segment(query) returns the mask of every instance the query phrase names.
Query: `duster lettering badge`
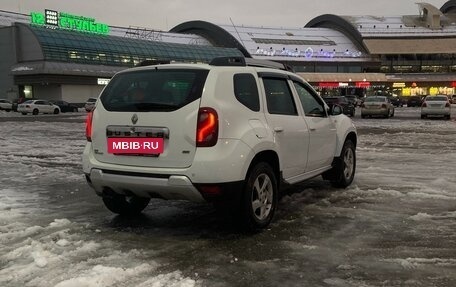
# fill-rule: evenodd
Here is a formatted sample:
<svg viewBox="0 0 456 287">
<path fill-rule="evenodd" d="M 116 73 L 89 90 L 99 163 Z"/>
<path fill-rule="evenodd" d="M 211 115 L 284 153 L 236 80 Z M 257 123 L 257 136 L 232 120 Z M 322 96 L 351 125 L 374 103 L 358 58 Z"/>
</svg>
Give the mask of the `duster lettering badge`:
<svg viewBox="0 0 456 287">
<path fill-rule="evenodd" d="M 163 153 L 164 149 L 164 138 L 107 138 L 108 149 L 108 153 L 113 154 L 159 154 Z"/>
</svg>

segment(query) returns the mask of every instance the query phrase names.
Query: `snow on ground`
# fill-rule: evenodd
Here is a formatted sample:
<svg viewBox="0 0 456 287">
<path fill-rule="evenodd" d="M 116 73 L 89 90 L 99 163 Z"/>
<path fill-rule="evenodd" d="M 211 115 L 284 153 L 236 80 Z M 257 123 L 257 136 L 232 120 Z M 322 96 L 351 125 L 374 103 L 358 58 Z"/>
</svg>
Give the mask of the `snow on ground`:
<svg viewBox="0 0 456 287">
<path fill-rule="evenodd" d="M 64 218 L 57 218 L 45 225 L 36 223 L 36 214 L 45 215 L 49 210 L 38 207 L 43 205 L 39 195 L 12 188 L 0 189 L 0 286 L 25 286 L 88 287 L 117 286 L 123 282 L 128 282 L 133 286 L 197 286 L 196 282 L 192 279 L 183 277 L 179 271 L 163 274 L 158 271 L 159 263 L 152 260 L 145 260 L 145 257 L 153 257 L 154 250 L 131 249 L 123 252 L 117 242 L 99 239 L 100 230 L 94 229 L 89 225 L 72 222 Z"/>
<path fill-rule="evenodd" d="M 353 119 L 360 133 L 357 151 L 357 170 L 354 183 L 345 190 L 335 189 L 319 178 L 293 188 L 281 198 L 275 220 L 269 229 L 257 234 L 241 235 L 233 232 L 204 208 L 186 203 L 154 201 L 139 219 L 124 220 L 109 213 L 87 187 L 81 174 L 80 157 L 85 143 L 82 116 L 74 116 L 79 122 L 55 122 L 43 117 L 36 121 L 18 122 L 13 120 L 0 122 L 0 286 L 98 286 L 360 286 L 456 286 L 456 120 L 420 120 L 418 109 L 405 108 L 396 110 L 396 117 L 391 119 Z"/>
<path fill-rule="evenodd" d="M 55 217 L 53 207 L 47 206 L 49 197 L 57 196 L 49 193 L 50 187 L 65 184 L 76 184 L 82 181 L 81 166 L 81 153 L 85 144 L 84 123 L 41 122 L 38 116 L 34 122 L 18 123 L 14 121 L 0 122 L 0 237 L 0 286 L 5 287 L 21 286 L 46 287 L 50 286 L 63 287 L 90 287 L 113 286 L 128 282 L 133 286 L 196 286 L 196 281 L 181 275 L 180 270 L 165 274 L 159 271 L 160 264 L 153 260 L 145 260 L 144 256 L 153 257 L 154 250 L 133 249 L 122 251 L 119 243 L 100 238 L 100 230 L 83 223 L 73 222 L 65 218 Z M 79 190 L 73 189 L 72 193 Z"/>
</svg>

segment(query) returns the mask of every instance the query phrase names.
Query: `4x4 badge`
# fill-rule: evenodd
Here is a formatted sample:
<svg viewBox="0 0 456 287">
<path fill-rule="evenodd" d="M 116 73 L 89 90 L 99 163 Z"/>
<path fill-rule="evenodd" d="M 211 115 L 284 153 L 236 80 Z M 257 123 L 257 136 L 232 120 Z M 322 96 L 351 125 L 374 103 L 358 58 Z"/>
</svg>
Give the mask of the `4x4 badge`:
<svg viewBox="0 0 456 287">
<path fill-rule="evenodd" d="M 137 123 L 138 119 L 138 118 L 137 114 L 133 114 L 133 116 L 131 118 L 132 123 L 135 124 Z"/>
</svg>

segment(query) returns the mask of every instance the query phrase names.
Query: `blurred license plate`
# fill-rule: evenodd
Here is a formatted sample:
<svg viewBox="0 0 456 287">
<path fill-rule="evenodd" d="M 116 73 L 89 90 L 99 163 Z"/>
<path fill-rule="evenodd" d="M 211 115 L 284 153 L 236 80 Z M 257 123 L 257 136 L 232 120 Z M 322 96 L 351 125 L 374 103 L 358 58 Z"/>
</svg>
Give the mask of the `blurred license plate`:
<svg viewBox="0 0 456 287">
<path fill-rule="evenodd" d="M 144 155 L 157 155 L 163 153 L 164 149 L 164 138 L 119 138 L 111 137 L 113 138 L 107 138 L 108 149 L 108 153 L 113 154 L 128 154 L 135 155 L 133 154 Z"/>
</svg>

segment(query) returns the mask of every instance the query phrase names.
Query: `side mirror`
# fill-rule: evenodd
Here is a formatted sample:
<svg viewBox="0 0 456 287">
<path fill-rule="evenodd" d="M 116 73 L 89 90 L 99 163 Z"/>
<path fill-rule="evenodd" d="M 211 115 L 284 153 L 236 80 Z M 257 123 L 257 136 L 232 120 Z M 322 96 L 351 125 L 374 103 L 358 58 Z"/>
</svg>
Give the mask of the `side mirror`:
<svg viewBox="0 0 456 287">
<path fill-rule="evenodd" d="M 334 116 L 343 114 L 343 108 L 339 105 L 335 104 L 330 107 L 330 115 L 333 115 Z"/>
</svg>

